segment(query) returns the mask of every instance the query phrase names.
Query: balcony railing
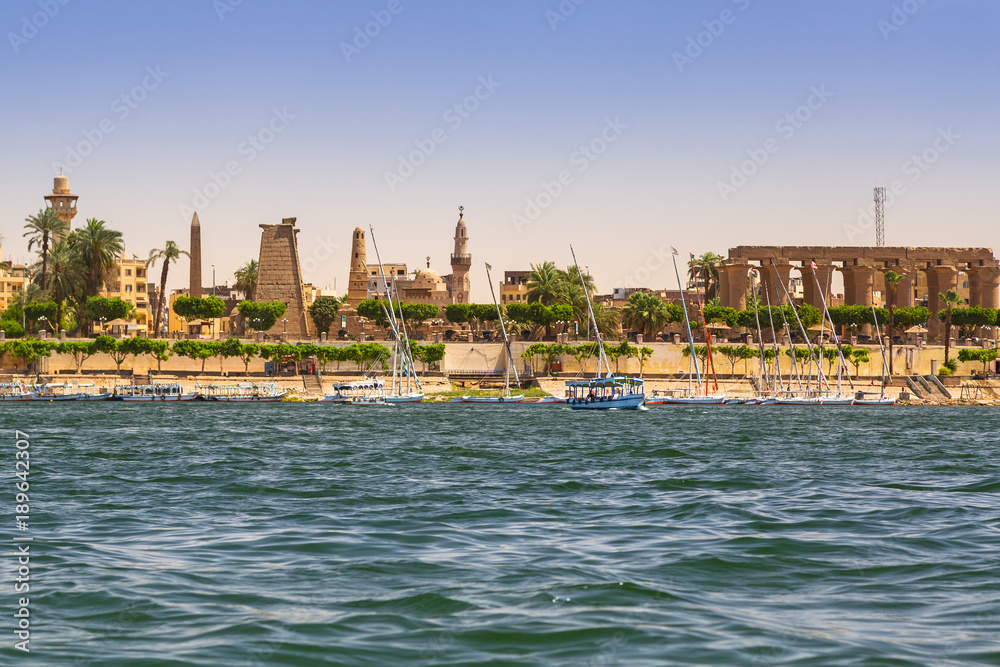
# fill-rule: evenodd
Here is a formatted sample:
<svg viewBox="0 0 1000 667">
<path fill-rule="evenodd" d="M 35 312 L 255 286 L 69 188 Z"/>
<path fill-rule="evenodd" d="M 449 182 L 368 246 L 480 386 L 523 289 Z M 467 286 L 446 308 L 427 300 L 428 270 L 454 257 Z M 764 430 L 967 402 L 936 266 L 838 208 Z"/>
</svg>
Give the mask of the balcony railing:
<svg viewBox="0 0 1000 667">
<path fill-rule="evenodd" d="M 472 254 L 457 254 L 451 253 L 451 264 L 454 265 L 471 266 L 472 260 Z"/>
</svg>

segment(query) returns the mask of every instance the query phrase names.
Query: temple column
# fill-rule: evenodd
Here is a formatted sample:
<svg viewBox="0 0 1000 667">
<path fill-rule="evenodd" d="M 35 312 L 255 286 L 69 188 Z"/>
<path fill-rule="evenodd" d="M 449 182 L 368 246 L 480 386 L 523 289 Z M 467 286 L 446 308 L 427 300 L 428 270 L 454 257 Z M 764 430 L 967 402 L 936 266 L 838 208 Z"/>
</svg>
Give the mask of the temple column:
<svg viewBox="0 0 1000 667">
<path fill-rule="evenodd" d="M 875 272 L 874 266 L 856 264 L 843 267 L 845 290 L 845 305 L 857 305 L 869 307 L 873 304 L 873 295 Z M 868 336 L 873 335 L 873 329 L 870 324 L 861 325 L 861 333 Z"/>
<path fill-rule="evenodd" d="M 827 297 L 827 291 L 830 284 L 830 277 L 835 268 L 832 264 L 823 264 L 817 263 L 817 269 L 813 269 L 807 261 L 801 268 L 803 282 L 804 302 L 820 310 L 823 308 L 823 297 Z M 817 290 L 817 279 L 823 291 Z"/>
<path fill-rule="evenodd" d="M 762 283 L 768 294 L 771 306 L 778 306 L 785 303 L 785 292 L 788 288 L 791 270 L 794 268 L 787 260 L 778 260 L 771 264 L 769 263 L 762 266 L 760 270 Z M 767 297 L 765 297 L 763 306 L 767 306 Z M 782 283 L 784 286 L 784 291 L 782 288 Z"/>
<path fill-rule="evenodd" d="M 995 309 L 999 307 L 998 303 L 1000 295 L 1000 269 L 996 266 L 971 267 L 967 272 L 970 280 L 970 292 L 969 305 Z"/>
<path fill-rule="evenodd" d="M 957 290 L 958 278 L 958 272 L 955 266 L 944 265 L 928 267 L 925 271 L 927 277 L 928 291 L 928 305 L 931 315 L 928 325 L 928 340 L 938 341 L 943 345 L 944 327 L 937 314 L 942 308 L 940 295 L 950 290 Z"/>
<path fill-rule="evenodd" d="M 747 293 L 747 273 L 750 267 L 746 264 L 723 264 L 718 267 L 720 279 L 720 287 L 719 292 L 721 306 L 742 310 L 746 307 Z"/>
<path fill-rule="evenodd" d="M 915 283 L 918 270 L 915 266 L 913 267 L 895 267 L 892 269 L 898 273 L 903 273 L 904 276 L 897 284 L 894 296 L 894 307 L 913 307 L 915 303 L 914 296 Z M 886 294 L 886 300 L 888 300 L 888 294 Z"/>
</svg>

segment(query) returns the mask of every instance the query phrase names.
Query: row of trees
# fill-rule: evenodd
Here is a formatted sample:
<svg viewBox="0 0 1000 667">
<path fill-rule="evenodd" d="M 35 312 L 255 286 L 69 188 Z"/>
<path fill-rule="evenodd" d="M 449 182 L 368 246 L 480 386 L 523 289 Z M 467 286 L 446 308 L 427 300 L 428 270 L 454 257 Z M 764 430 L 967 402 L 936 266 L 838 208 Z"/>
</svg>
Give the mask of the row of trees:
<svg viewBox="0 0 1000 667">
<path fill-rule="evenodd" d="M 125 338 L 120 340 L 109 336 L 100 336 L 92 340 L 56 342 L 31 339 L 7 341 L 0 345 L 0 357 L 7 354 L 30 365 L 42 357 L 50 357 L 53 353 L 73 356 L 79 374 L 85 361 L 98 353 L 108 354 L 114 361 L 119 372 L 123 363 L 131 357 L 133 361 L 142 356 L 148 356 L 157 362 L 157 369 L 173 355 L 201 361 L 203 373 L 207 361 L 214 358 L 225 359 L 237 358 L 244 362 L 246 374 L 251 362 L 256 358 L 267 360 L 300 360 L 314 355 L 325 370 L 328 364 L 336 362 L 338 370 L 341 362 L 354 362 L 359 369 L 367 368 L 389 361 L 392 351 L 383 345 L 375 343 L 349 345 L 344 347 L 325 345 L 292 345 L 288 344 L 262 345 L 242 342 L 234 337 L 224 341 L 180 340 L 171 345 L 168 341 L 143 338 Z M 413 356 L 425 364 L 425 370 L 443 359 L 446 345 L 413 345 Z"/>
<path fill-rule="evenodd" d="M 577 345 L 536 343 L 526 348 L 522 354 L 522 358 L 530 360 L 533 371 L 537 371 L 537 360 L 544 361 L 544 372 L 548 373 L 552 366 L 553 362 L 564 356 L 572 356 L 582 366 L 590 358 L 597 359 L 599 353 L 597 343 L 588 343 Z M 605 353 L 609 360 L 614 363 L 617 370 L 620 359 L 638 358 L 640 363 L 640 376 L 643 371 L 645 362 L 653 355 L 654 349 L 645 346 L 641 347 L 633 346 L 626 340 L 617 345 L 605 345 Z"/>
</svg>

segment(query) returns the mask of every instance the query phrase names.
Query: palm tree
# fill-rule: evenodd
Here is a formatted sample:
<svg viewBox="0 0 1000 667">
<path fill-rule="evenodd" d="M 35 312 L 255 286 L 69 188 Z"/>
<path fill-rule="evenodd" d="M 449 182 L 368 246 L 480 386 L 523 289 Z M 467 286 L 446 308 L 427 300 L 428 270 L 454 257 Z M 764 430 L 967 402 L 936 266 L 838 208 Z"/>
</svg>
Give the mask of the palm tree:
<svg viewBox="0 0 1000 667">
<path fill-rule="evenodd" d="M 79 256 L 83 263 L 86 277 L 86 296 L 97 296 L 103 284 L 105 273 L 114 267 L 115 259 L 123 253 L 124 249 L 121 232 L 106 228 L 105 221 L 90 218 L 84 227 L 74 230 L 69 239 L 70 248 Z"/>
<path fill-rule="evenodd" d="M 718 288 L 719 276 L 718 271 L 718 267 L 723 258 L 713 252 L 705 252 L 700 257 L 692 258 L 689 273 L 689 277 L 697 282 L 700 278 L 704 285 L 705 301 L 707 304 L 710 299 L 710 294 L 714 295 Z"/>
<path fill-rule="evenodd" d="M 51 240 L 66 229 L 66 223 L 59 218 L 55 210 L 50 207 L 39 211 L 37 215 L 26 217 L 25 232 L 22 237 L 29 237 L 28 250 L 30 251 L 34 245 L 38 245 L 41 258 L 41 280 L 40 284 L 43 290 L 47 289 L 47 276 L 48 254 Z"/>
<path fill-rule="evenodd" d="M 944 320 L 945 324 L 945 364 L 947 364 L 949 359 L 952 312 L 954 307 L 963 304 L 965 301 L 956 290 L 948 290 L 947 292 L 939 295 L 942 304 L 946 309 Z"/>
<path fill-rule="evenodd" d="M 245 299 L 253 300 L 258 278 L 258 270 L 259 266 L 257 260 L 251 259 L 246 262 L 243 266 L 236 270 L 234 275 L 236 280 L 234 287 L 239 291 L 243 293 Z"/>
<path fill-rule="evenodd" d="M 621 320 L 623 325 L 633 329 L 641 330 L 644 336 L 651 338 L 665 326 L 670 319 L 664 302 L 655 295 L 636 292 L 631 295 L 621 312 Z"/>
<path fill-rule="evenodd" d="M 166 294 L 165 289 L 170 263 L 171 261 L 175 262 L 183 255 L 190 257 L 189 253 L 180 249 L 174 241 L 168 240 L 164 248 L 152 250 L 149 255 L 147 262 L 147 267 L 152 268 L 156 262 L 161 259 L 163 260 L 159 289 L 158 294 L 161 302 L 165 304 Z M 163 309 L 162 307 L 157 307 L 154 323 L 154 337 L 158 337 L 160 332 L 160 325 Z"/>
<path fill-rule="evenodd" d="M 889 341 L 889 375 L 893 375 L 893 337 L 892 332 L 895 325 L 894 320 L 894 313 L 896 292 L 899 284 L 906 275 L 890 270 L 885 272 L 884 279 L 887 294 L 888 316 L 887 330 Z"/>
<path fill-rule="evenodd" d="M 550 261 L 546 261 L 539 265 L 530 264 L 531 270 L 527 282 L 529 302 L 540 302 L 544 305 L 551 305 L 562 301 L 566 291 L 566 280 L 561 271 Z"/>
<path fill-rule="evenodd" d="M 57 307 L 57 327 L 62 328 L 63 304 L 67 299 L 71 299 L 81 291 L 84 281 L 84 270 L 78 257 L 71 249 L 67 241 L 60 241 L 50 248 L 47 258 L 49 273 L 49 292 Z"/>
</svg>

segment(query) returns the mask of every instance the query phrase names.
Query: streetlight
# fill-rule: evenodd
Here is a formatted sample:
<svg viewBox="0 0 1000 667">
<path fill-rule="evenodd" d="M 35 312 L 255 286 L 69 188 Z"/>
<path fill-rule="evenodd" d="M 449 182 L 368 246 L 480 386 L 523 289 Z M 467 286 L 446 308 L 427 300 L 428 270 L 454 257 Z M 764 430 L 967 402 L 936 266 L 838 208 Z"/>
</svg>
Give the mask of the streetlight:
<svg viewBox="0 0 1000 667">
<path fill-rule="evenodd" d="M 39 320 L 42 324 L 42 326 L 45 326 L 47 322 L 47 319 L 45 315 L 39 317 Z"/>
<path fill-rule="evenodd" d="M 287 327 L 287 318 L 283 318 L 282 320 L 283 324 L 283 337 L 286 333 Z"/>
</svg>

